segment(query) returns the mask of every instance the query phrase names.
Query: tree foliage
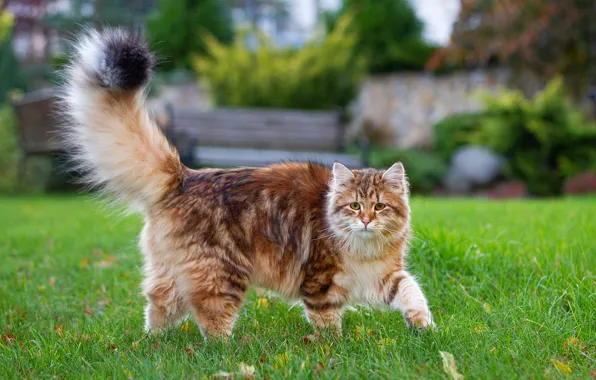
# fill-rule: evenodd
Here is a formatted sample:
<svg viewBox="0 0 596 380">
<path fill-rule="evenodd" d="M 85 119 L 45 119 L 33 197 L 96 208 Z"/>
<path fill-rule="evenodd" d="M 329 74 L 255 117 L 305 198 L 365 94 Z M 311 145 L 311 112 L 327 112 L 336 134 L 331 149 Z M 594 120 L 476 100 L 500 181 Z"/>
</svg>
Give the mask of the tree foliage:
<svg viewBox="0 0 596 380">
<path fill-rule="evenodd" d="M 384 73 L 398 71 L 423 69 L 426 62 L 435 49 L 422 39 L 423 25 L 410 4 L 407 0 L 343 0 L 343 4 L 337 13 L 327 15 L 327 22 L 328 28 L 333 26 L 338 16 L 350 12 L 354 14 L 352 26 L 358 36 L 358 51 L 366 55 L 369 62 L 369 72 L 374 73 Z"/>
<path fill-rule="evenodd" d="M 157 12 L 148 20 L 147 27 L 148 37 L 152 46 L 163 60 L 160 67 L 167 70 L 176 69 L 191 69 L 194 55 L 199 54 L 204 55 L 207 51 L 204 37 L 207 32 L 219 41 L 225 43 L 231 42 L 233 38 L 233 27 L 230 10 L 224 1 L 218 0 L 160 0 Z"/>
<path fill-rule="evenodd" d="M 0 104 L 4 101 L 9 91 L 15 88 L 24 88 L 24 81 L 19 71 L 19 66 L 13 51 L 11 41 L 12 29 L 14 21 L 12 14 L 4 9 L 2 0 L 0 0 L 0 75 L 2 78 L 0 81 Z"/>
<path fill-rule="evenodd" d="M 320 41 L 311 41 L 298 50 L 279 48 L 263 34 L 257 32 L 258 46 L 254 49 L 247 47 L 241 34 L 232 45 L 225 45 L 210 36 L 206 37 L 208 54 L 197 58 L 195 64 L 196 70 L 209 87 L 216 104 L 220 106 L 283 108 L 306 109 L 333 109 L 337 107 L 345 107 L 355 97 L 365 73 L 365 61 L 355 54 L 356 35 L 349 29 L 349 18 L 343 17 L 337 24 L 333 31 Z"/>
<path fill-rule="evenodd" d="M 527 69 L 545 80 L 561 74 L 577 95 L 584 91 L 586 84 L 596 84 L 596 67 L 593 63 L 596 59 L 596 1 L 590 0 L 462 0 L 462 8 L 452 36 L 452 45 L 437 52 L 427 64 L 428 69 L 433 70 L 447 63 L 462 63 L 466 65 L 485 64 L 495 59 L 517 70 Z"/>
</svg>

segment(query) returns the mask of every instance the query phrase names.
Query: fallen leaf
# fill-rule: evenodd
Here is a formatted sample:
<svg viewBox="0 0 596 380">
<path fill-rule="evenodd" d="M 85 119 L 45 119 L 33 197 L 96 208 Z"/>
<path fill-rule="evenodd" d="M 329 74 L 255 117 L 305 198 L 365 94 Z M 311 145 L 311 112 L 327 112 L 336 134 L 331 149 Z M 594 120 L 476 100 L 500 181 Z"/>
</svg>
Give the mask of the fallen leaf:
<svg viewBox="0 0 596 380">
<path fill-rule="evenodd" d="M 93 316 L 95 313 L 95 311 L 90 306 L 89 301 L 86 301 L 85 304 L 84 310 L 84 314 L 89 317 Z"/>
<path fill-rule="evenodd" d="M 111 267 L 116 261 L 118 257 L 116 256 L 110 256 L 105 259 L 96 263 L 95 264 L 96 267 L 103 268 Z"/>
<path fill-rule="evenodd" d="M 269 306 L 269 301 L 267 298 L 263 297 L 257 300 L 257 308 L 268 308 Z"/>
<path fill-rule="evenodd" d="M 322 362 L 318 362 L 313 368 L 314 371 L 318 373 L 322 372 L 323 371 L 325 367 L 323 363 Z"/>
<path fill-rule="evenodd" d="M 55 331 L 59 334 L 62 334 L 64 329 L 63 330 L 63 326 L 60 324 L 54 326 Z"/>
<path fill-rule="evenodd" d="M 118 347 L 115 343 L 111 342 L 107 344 L 106 347 L 109 350 L 117 350 L 118 348 Z"/>
<path fill-rule="evenodd" d="M 244 363 L 239 363 L 239 371 L 231 373 L 229 372 L 220 372 L 214 375 L 213 374 L 213 378 L 234 378 L 239 377 L 249 379 L 254 379 L 255 375 L 255 367 L 251 365 L 248 365 Z"/>
<path fill-rule="evenodd" d="M 159 349 L 159 344 L 155 343 L 151 345 L 153 346 L 152 347 L 155 349 Z"/>
<path fill-rule="evenodd" d="M 591 374 L 593 380 L 596 380 L 596 370 L 592 370 L 590 373 L 590 376 Z"/>
<path fill-rule="evenodd" d="M 56 282 L 55 278 L 53 277 L 54 276 L 50 277 L 49 281 L 49 285 L 52 287 L 56 286 L 55 285 L 55 281 Z"/>
<path fill-rule="evenodd" d="M 11 334 L 3 334 L 2 337 L 2 342 L 5 344 L 10 344 L 14 343 L 16 339 L 14 334 L 10 333 Z"/>
<path fill-rule="evenodd" d="M 306 335 L 302 337 L 304 344 L 308 344 L 316 342 L 318 339 L 319 338 L 318 335 Z"/>
<path fill-rule="evenodd" d="M 486 303 L 484 303 L 483 306 L 484 310 L 488 313 L 491 313 L 491 308 L 490 304 Z"/>
<path fill-rule="evenodd" d="M 46 285 L 40 285 L 42 286 L 37 286 L 37 290 L 40 292 L 45 292 L 46 287 L 44 286 Z"/>
<path fill-rule="evenodd" d="M 569 337 L 564 343 L 564 348 L 575 347 L 579 345 L 579 339 L 575 337 Z"/>
<path fill-rule="evenodd" d="M 563 362 L 557 359 L 553 360 L 554 359 L 549 359 L 549 360 L 555 367 L 559 372 L 564 373 L 571 374 L 572 372 L 570 366 Z"/>
<path fill-rule="evenodd" d="M 443 351 L 439 351 L 442 359 L 443 368 L 446 374 L 453 380 L 459 380 L 464 379 L 464 376 L 457 372 L 457 366 L 454 358 L 452 354 L 448 352 Z"/>
<path fill-rule="evenodd" d="M 194 353 L 191 347 L 190 346 L 186 346 L 185 350 L 186 354 L 190 357 L 194 356 Z"/>
<path fill-rule="evenodd" d="M 132 344 L 133 348 L 136 350 L 138 349 L 140 344 L 140 340 L 136 341 L 135 340 Z"/>
<path fill-rule="evenodd" d="M 262 363 L 266 362 L 267 358 L 267 355 L 264 353 L 262 353 L 259 358 L 259 362 Z"/>
<path fill-rule="evenodd" d="M 79 261 L 80 266 L 84 268 L 84 267 L 88 267 L 90 262 L 89 258 L 85 258 L 87 257 L 80 259 L 80 263 Z"/>
<path fill-rule="evenodd" d="M 255 374 L 256 371 L 254 366 L 245 364 L 246 363 L 240 363 L 239 366 L 239 375 L 251 378 L 254 378 Z"/>
<path fill-rule="evenodd" d="M 239 336 L 237 340 L 239 345 L 241 346 L 245 346 L 252 343 L 254 341 L 254 337 L 252 336 L 248 336 L 248 335 L 246 336 Z"/>
<path fill-rule="evenodd" d="M 124 370 L 124 374 L 127 376 L 125 377 L 132 378 L 132 373 L 128 370 Z"/>
<path fill-rule="evenodd" d="M 180 325 L 180 330 L 186 332 L 188 332 L 190 327 L 190 322 L 188 321 L 185 322 Z"/>
<path fill-rule="evenodd" d="M 212 376 L 212 378 L 233 378 L 235 373 L 223 372 L 224 371 L 217 373 Z"/>
<path fill-rule="evenodd" d="M 286 351 L 285 353 L 278 355 L 277 360 L 276 358 L 276 362 L 273 367 L 277 369 L 285 367 L 289 361 L 289 355 Z"/>
</svg>

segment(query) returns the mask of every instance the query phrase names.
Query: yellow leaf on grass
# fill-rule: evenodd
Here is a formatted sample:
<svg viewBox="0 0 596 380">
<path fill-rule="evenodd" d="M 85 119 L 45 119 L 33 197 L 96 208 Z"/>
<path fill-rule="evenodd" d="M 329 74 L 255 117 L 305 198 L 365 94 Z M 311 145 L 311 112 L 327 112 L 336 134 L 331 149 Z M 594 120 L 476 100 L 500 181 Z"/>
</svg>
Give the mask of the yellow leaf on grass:
<svg viewBox="0 0 596 380">
<path fill-rule="evenodd" d="M 440 351 L 440 355 L 442 359 L 443 369 L 450 379 L 455 380 L 463 380 L 464 376 L 457 371 L 457 366 L 454 358 L 452 354 L 444 351 Z"/>
<path fill-rule="evenodd" d="M 575 347 L 577 347 L 579 344 L 579 339 L 575 337 L 571 337 L 567 339 L 566 340 L 564 343 L 564 348 Z"/>
<path fill-rule="evenodd" d="M 181 331 L 188 332 L 190 327 L 190 322 L 188 321 L 184 322 L 180 327 Z"/>
<path fill-rule="evenodd" d="M 491 311 L 491 307 L 488 303 L 484 303 L 483 306 L 484 310 L 488 313 L 492 312 Z"/>
<path fill-rule="evenodd" d="M 260 308 L 268 308 L 269 306 L 269 302 L 267 298 L 263 297 L 257 300 L 257 307 Z"/>
<path fill-rule="evenodd" d="M 550 359 L 551 362 L 559 372 L 564 373 L 571 374 L 572 372 L 572 370 L 569 365 L 566 364 L 559 360 L 555 359 L 556 360 Z"/>
<path fill-rule="evenodd" d="M 274 368 L 278 369 L 281 368 L 285 367 L 289 361 L 289 355 L 286 351 L 285 353 L 278 355 L 278 356 L 274 365 Z"/>
</svg>

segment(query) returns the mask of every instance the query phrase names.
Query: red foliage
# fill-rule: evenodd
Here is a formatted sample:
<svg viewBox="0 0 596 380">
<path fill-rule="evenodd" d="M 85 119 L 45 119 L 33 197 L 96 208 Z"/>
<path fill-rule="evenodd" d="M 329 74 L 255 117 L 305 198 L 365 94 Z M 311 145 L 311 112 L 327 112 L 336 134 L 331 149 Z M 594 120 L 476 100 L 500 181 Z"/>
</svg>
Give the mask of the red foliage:
<svg viewBox="0 0 596 380">
<path fill-rule="evenodd" d="M 581 86 L 590 80 L 596 80 L 596 68 L 591 64 L 596 58 L 596 29 L 592 26 L 596 18 L 596 1 L 586 0 L 462 0 L 462 6 L 458 20 L 455 25 L 450 46 L 437 52 L 427 63 L 427 69 L 433 71 L 446 64 L 455 64 L 467 66 L 485 65 L 493 59 L 517 69 L 526 68 L 542 77 L 549 78 L 557 74 L 562 74 Z"/>
</svg>

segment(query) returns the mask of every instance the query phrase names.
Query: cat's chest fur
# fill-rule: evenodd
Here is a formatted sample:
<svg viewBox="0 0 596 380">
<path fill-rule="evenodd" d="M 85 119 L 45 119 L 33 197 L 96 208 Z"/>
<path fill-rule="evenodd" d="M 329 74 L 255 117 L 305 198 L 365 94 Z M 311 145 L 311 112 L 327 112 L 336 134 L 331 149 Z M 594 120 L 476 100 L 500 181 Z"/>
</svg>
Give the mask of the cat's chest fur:
<svg viewBox="0 0 596 380">
<path fill-rule="evenodd" d="M 345 257 L 343 261 L 343 270 L 334 276 L 334 282 L 338 285 L 346 289 L 349 302 L 355 304 L 359 303 L 374 304 L 382 303 L 384 301 L 379 298 L 379 289 L 384 279 L 387 275 L 395 270 L 398 260 L 394 257 L 386 257 L 377 259 L 359 260 Z"/>
</svg>

